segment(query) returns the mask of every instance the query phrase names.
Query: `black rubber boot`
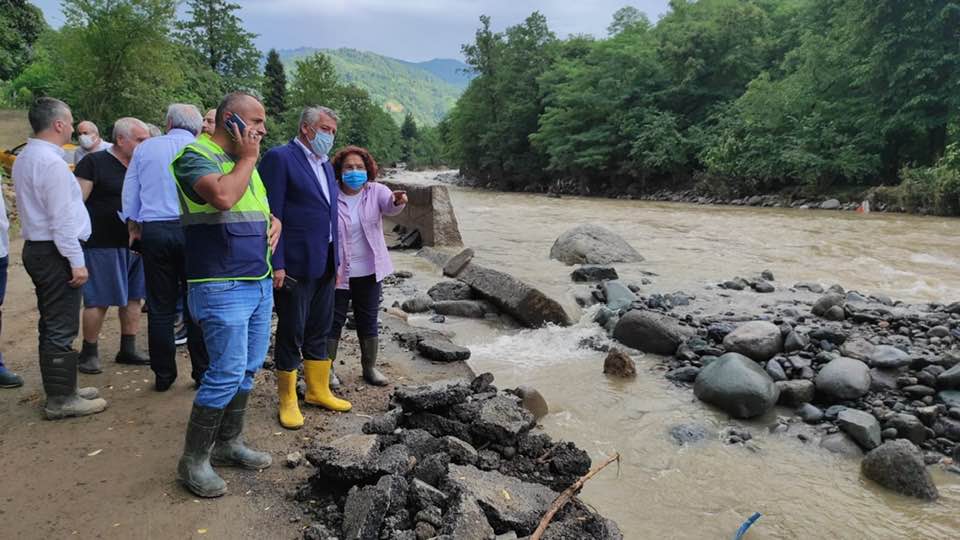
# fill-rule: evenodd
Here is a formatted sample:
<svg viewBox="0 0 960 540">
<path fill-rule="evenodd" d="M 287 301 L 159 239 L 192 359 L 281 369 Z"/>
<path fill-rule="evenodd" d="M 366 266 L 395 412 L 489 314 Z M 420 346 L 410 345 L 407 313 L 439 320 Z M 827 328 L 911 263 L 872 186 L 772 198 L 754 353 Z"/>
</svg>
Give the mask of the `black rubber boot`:
<svg viewBox="0 0 960 540">
<path fill-rule="evenodd" d="M 379 340 L 377 336 L 360 338 L 361 362 L 364 380 L 368 383 L 375 386 L 386 386 L 390 381 L 380 372 L 375 368 L 378 356 Z"/>
<path fill-rule="evenodd" d="M 270 454 L 250 449 L 244 444 L 242 434 L 249 392 L 238 392 L 225 409 L 211 457 L 212 463 L 218 466 L 233 466 L 256 470 L 268 468 L 273 463 Z"/>
<path fill-rule="evenodd" d="M 84 340 L 78 363 L 78 369 L 81 373 L 88 374 L 98 374 L 102 373 L 98 351 L 98 342 L 88 342 Z"/>
<path fill-rule="evenodd" d="M 150 360 L 136 351 L 136 335 L 122 335 L 121 340 L 120 349 L 115 358 L 115 362 L 119 364 L 134 365 L 150 365 Z"/>
<path fill-rule="evenodd" d="M 333 389 L 339 388 L 341 386 L 341 382 L 335 373 L 335 367 L 339 341 L 338 339 L 327 339 L 327 356 L 331 361 L 331 365 L 329 379 L 329 387 Z"/>
<path fill-rule="evenodd" d="M 77 379 L 78 352 L 56 354 L 42 354 L 40 361 L 41 374 L 43 385 L 47 398 L 44 410 L 47 419 L 52 420 L 70 417 L 85 416 L 99 413 L 106 409 L 107 403 L 103 398 L 85 399 L 78 394 Z"/>
<path fill-rule="evenodd" d="M 227 487 L 225 481 L 217 475 L 210 463 L 211 453 L 225 410 L 201 406 L 194 403 L 186 433 L 184 451 L 178 465 L 177 473 L 178 479 L 189 491 L 201 497 L 209 498 L 221 496 L 227 492 Z"/>
</svg>

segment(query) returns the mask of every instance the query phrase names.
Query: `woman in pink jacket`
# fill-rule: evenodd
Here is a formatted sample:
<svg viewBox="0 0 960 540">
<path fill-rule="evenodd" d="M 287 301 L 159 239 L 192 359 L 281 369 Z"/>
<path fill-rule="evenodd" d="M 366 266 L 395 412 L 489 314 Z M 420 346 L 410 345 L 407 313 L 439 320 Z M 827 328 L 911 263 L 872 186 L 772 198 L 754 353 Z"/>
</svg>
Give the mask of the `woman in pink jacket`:
<svg viewBox="0 0 960 540">
<path fill-rule="evenodd" d="M 402 211 L 408 201 L 404 191 L 391 192 L 385 185 L 375 182 L 378 170 L 375 161 L 366 149 L 348 145 L 333 157 L 332 163 L 340 188 L 338 200 L 339 228 L 339 266 L 337 270 L 334 320 L 327 346 L 328 355 L 335 360 L 342 329 L 346 320 L 348 308 L 352 304 L 360 346 L 364 381 L 379 387 L 389 382 L 376 368 L 379 344 L 378 337 L 378 316 L 382 279 L 393 272 L 383 233 L 382 216 L 394 216 Z M 331 377 L 331 386 L 339 383 L 335 377 Z"/>
</svg>

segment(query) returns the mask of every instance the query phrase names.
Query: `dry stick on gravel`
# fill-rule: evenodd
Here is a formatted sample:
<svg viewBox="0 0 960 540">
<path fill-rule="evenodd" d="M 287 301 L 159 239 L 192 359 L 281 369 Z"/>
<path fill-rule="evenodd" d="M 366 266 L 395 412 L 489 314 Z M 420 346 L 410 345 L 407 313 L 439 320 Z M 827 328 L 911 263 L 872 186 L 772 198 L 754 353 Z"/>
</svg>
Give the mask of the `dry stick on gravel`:
<svg viewBox="0 0 960 540">
<path fill-rule="evenodd" d="M 591 470 L 569 487 L 557 497 L 546 514 L 542 518 L 537 528 L 531 536 L 529 540 L 540 540 L 543 534 L 549 525 L 554 516 L 576 495 L 586 482 L 610 464 L 615 461 L 619 463 L 620 459 L 620 454 L 616 453 L 607 460 L 607 461 Z"/>
</svg>

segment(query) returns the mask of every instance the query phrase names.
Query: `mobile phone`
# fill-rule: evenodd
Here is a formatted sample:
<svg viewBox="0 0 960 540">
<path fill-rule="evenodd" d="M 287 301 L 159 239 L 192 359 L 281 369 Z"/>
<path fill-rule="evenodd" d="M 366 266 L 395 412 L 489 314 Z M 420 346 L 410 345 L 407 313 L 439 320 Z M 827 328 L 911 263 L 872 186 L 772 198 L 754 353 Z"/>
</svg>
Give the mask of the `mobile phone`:
<svg viewBox="0 0 960 540">
<path fill-rule="evenodd" d="M 131 242 L 129 247 L 130 251 L 137 253 L 142 253 L 142 244 L 140 239 L 136 239 Z"/>
<path fill-rule="evenodd" d="M 282 284 L 281 288 L 286 291 L 291 291 L 295 289 L 297 285 L 297 280 L 289 276 L 285 276 Z"/>
<path fill-rule="evenodd" d="M 248 126 L 246 124 L 241 117 L 232 111 L 228 111 L 230 117 L 225 119 L 224 123 L 230 135 L 233 136 L 233 126 L 236 126 L 239 131 L 241 137 Z"/>
</svg>

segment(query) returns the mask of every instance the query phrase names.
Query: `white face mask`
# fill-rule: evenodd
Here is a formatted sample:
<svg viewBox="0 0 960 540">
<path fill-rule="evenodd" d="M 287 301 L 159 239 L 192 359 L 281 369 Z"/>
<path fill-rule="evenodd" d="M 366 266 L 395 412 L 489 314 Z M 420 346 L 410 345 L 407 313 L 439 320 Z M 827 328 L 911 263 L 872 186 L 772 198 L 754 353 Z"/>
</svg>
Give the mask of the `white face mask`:
<svg viewBox="0 0 960 540">
<path fill-rule="evenodd" d="M 79 136 L 79 142 L 82 148 L 89 150 L 94 147 L 95 143 L 94 137 L 91 135 L 85 134 Z"/>
</svg>

